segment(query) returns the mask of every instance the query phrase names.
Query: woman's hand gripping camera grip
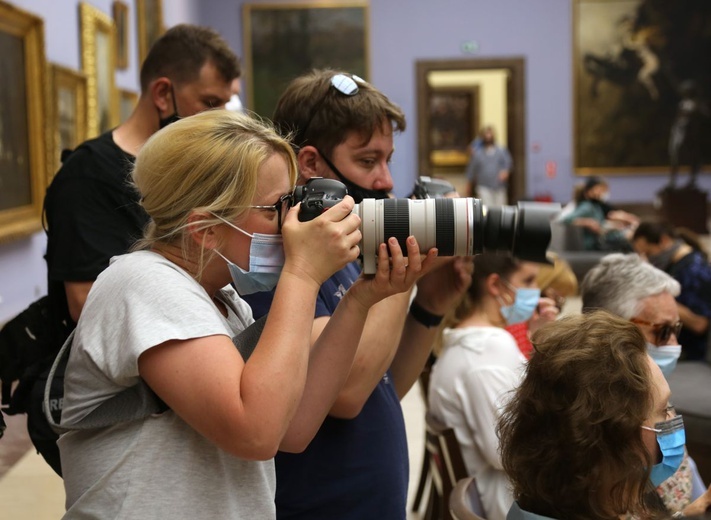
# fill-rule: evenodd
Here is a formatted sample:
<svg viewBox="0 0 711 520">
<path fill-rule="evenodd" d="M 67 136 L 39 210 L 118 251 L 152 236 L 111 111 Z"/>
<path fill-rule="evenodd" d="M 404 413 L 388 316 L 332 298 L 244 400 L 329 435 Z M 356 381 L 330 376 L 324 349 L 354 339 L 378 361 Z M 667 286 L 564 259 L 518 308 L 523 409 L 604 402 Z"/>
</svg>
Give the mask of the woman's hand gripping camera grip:
<svg viewBox="0 0 711 520">
<path fill-rule="evenodd" d="M 290 209 L 285 219 L 282 230 L 284 240 L 285 264 L 282 272 L 291 273 L 301 278 L 311 279 L 319 286 L 333 274 L 349 263 L 357 259 L 360 253 L 358 245 L 362 237 L 360 229 L 360 217 L 352 212 L 354 205 L 353 197 L 348 196 L 312 220 L 300 222 L 298 218 L 300 203 Z"/>
</svg>

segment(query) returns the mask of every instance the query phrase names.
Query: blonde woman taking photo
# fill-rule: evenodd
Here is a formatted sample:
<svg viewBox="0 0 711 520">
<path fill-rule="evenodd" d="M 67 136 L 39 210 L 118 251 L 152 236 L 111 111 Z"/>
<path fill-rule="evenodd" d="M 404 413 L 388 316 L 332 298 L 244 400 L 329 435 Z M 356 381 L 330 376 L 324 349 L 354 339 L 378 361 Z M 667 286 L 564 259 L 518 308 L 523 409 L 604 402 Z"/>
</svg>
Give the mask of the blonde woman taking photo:
<svg viewBox="0 0 711 520">
<path fill-rule="evenodd" d="M 182 119 L 153 135 L 138 154 L 133 178 L 151 221 L 142 241 L 128 254 L 114 258 L 92 288 L 77 327 L 65 376 L 65 397 L 62 426 L 70 428 L 103 402 L 143 380 L 169 408 L 163 413 L 99 429 L 69 431 L 59 438 L 68 509 L 65 518 L 275 518 L 275 481 L 273 457 L 277 450 L 302 451 L 318 429 L 349 371 L 370 305 L 390 295 L 408 290 L 431 263 L 433 255 L 422 262 L 416 244 L 404 256 L 399 247 L 380 245 L 378 274 L 353 284 L 312 352 L 309 347 L 317 293 L 323 281 L 359 255 L 359 218 L 351 213 L 354 201 L 349 197 L 310 222 L 298 222 L 297 208 L 289 210 L 289 199 L 296 177 L 296 164 L 290 144 L 261 122 L 220 109 Z M 251 354 L 239 353 L 231 339 L 253 322 L 251 312 L 229 283 L 246 292 L 276 284 L 276 296 L 259 341 Z"/>
</svg>

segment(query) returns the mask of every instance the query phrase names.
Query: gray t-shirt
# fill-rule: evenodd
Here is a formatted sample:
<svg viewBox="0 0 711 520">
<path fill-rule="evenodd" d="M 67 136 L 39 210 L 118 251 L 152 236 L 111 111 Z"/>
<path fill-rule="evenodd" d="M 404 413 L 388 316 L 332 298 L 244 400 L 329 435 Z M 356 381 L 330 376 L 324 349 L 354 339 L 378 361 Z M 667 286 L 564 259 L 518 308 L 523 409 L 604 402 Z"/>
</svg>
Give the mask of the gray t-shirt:
<svg viewBox="0 0 711 520">
<path fill-rule="evenodd" d="M 477 185 L 493 189 L 501 189 L 506 187 L 507 182 L 502 182 L 499 176 L 500 170 L 510 170 L 512 166 L 512 159 L 510 154 L 507 149 L 499 146 L 494 146 L 490 147 L 482 147 L 475 150 L 467 166 L 466 172 L 466 177 L 471 181 L 476 181 Z"/>
<path fill-rule="evenodd" d="M 67 432 L 59 440 L 66 496 L 67 519 L 77 518 L 118 519 L 275 518 L 275 476 L 273 460 L 263 462 L 243 460 L 224 452 L 193 429 L 172 411 L 99 430 Z M 229 309 L 227 319 L 219 312 L 204 289 L 185 271 L 158 254 L 143 251 L 113 258 L 111 264 L 94 283 L 79 321 L 65 375 L 65 389 L 62 426 L 72 426 L 108 398 L 139 382 L 137 359 L 144 351 L 169 340 L 194 338 L 220 334 L 233 337 L 253 321 L 250 307 L 229 287 L 219 292 L 218 297 Z"/>
</svg>

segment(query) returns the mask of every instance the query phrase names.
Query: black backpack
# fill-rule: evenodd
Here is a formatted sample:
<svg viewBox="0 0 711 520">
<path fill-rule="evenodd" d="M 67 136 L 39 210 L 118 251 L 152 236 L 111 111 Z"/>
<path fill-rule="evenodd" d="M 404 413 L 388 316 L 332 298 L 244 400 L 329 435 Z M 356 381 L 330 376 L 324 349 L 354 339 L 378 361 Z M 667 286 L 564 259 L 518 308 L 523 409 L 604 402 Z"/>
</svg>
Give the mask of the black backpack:
<svg viewBox="0 0 711 520">
<path fill-rule="evenodd" d="M 2 411 L 8 415 L 27 414 L 27 424 L 29 436 L 37 450 L 57 473 L 60 474 L 59 454 L 56 445 L 57 435 L 47 423 L 42 410 L 42 399 L 49 370 L 64 339 L 56 337 L 50 319 L 49 298 L 45 296 L 36 301 L 10 321 L 0 331 L 0 382 L 2 386 Z M 54 400 L 53 408 L 60 409 L 63 392 L 63 369 L 60 378 L 53 382 L 51 394 Z M 16 381 L 17 385 L 13 391 L 12 386 Z"/>
</svg>

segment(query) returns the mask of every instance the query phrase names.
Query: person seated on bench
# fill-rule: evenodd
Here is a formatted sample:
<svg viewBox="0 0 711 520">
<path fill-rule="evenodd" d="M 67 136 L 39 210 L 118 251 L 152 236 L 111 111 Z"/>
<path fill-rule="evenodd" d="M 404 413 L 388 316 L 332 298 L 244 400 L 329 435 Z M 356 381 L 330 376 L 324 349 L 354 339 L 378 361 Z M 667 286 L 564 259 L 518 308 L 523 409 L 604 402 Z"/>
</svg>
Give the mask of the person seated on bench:
<svg viewBox="0 0 711 520">
<path fill-rule="evenodd" d="M 681 465 L 684 451 L 683 417 L 677 416 L 670 403 L 671 393 L 661 370 L 647 353 L 645 339 L 639 328 L 629 321 L 604 311 L 594 311 L 587 314 L 566 316 L 539 329 L 532 337 L 536 352 L 529 362 L 523 381 L 505 407 L 497 428 L 500 439 L 502 466 L 512 485 L 515 502 L 506 517 L 510 520 L 541 518 L 560 519 L 665 518 L 678 511 L 686 515 L 703 513 L 710 503 L 708 490 L 698 501 L 679 509 L 666 509 L 653 488 Z"/>
<path fill-rule="evenodd" d="M 501 468 L 495 428 L 502 400 L 520 383 L 526 360 L 511 334 L 505 330 L 505 325 L 529 321 L 531 330 L 535 330 L 543 323 L 557 318 L 557 311 L 554 300 L 542 298 L 536 284 L 538 264 L 493 254 L 483 254 L 475 257 L 473 279 L 465 297 L 452 315 L 445 317 L 441 355 L 433 365 L 429 391 L 429 412 L 443 424 L 454 429 L 469 474 L 475 477 L 488 520 L 503 519 L 513 500 L 506 477 Z"/>
<path fill-rule="evenodd" d="M 606 181 L 597 177 L 590 177 L 580 190 L 576 190 L 576 198 L 574 207 L 561 215 L 560 220 L 566 224 L 581 227 L 583 231 L 583 245 L 585 250 L 596 251 L 619 251 L 628 252 L 632 250 L 630 243 L 631 234 L 638 223 L 638 218 L 630 213 L 613 208 L 608 202 L 609 192 L 609 187 Z"/>
</svg>

